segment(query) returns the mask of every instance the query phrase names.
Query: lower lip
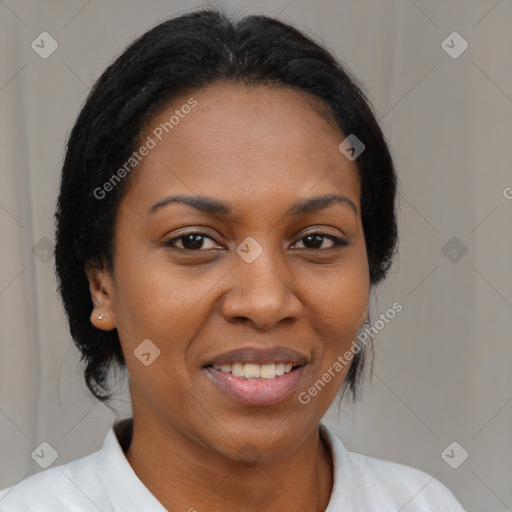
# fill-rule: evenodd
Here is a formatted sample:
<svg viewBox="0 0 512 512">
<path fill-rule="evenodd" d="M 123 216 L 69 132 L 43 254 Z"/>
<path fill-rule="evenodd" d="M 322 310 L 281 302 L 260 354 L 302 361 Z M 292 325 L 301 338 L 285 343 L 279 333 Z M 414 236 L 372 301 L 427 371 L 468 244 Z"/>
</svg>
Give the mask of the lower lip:
<svg viewBox="0 0 512 512">
<path fill-rule="evenodd" d="M 273 405 L 282 401 L 294 392 L 298 388 L 299 382 L 305 367 L 301 366 L 287 373 L 273 379 L 248 379 L 237 377 L 230 373 L 226 373 L 211 367 L 204 368 L 204 370 L 211 379 L 214 384 L 240 403 L 245 405 L 258 406 Z"/>
</svg>

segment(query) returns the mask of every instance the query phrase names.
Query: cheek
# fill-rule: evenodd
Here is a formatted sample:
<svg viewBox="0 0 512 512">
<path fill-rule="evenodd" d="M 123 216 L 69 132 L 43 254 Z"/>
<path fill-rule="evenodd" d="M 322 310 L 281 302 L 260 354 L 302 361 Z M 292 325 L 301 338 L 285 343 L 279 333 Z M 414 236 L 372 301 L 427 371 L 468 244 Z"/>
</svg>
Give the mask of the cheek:
<svg viewBox="0 0 512 512">
<path fill-rule="evenodd" d="M 320 334 L 322 345 L 318 353 L 323 372 L 336 361 L 338 357 L 353 349 L 353 344 L 357 337 L 360 326 L 364 321 L 366 314 L 369 297 L 369 284 L 368 266 L 365 252 L 358 250 L 336 267 L 322 269 L 321 273 L 317 270 L 307 276 L 311 289 L 308 295 L 311 320 L 315 330 Z M 342 370 L 338 369 L 336 378 L 343 378 L 348 368 Z M 316 281 L 316 286 L 312 285 Z"/>
<path fill-rule="evenodd" d="M 165 388 L 175 384 L 172 377 L 178 377 L 180 383 L 185 384 L 189 378 L 187 371 L 189 354 L 188 349 L 191 341 L 196 337 L 201 326 L 206 324 L 212 309 L 208 295 L 215 292 L 215 284 L 220 281 L 226 270 L 221 268 L 207 270 L 171 264 L 163 251 L 155 251 L 152 260 L 144 253 L 138 254 L 134 251 L 126 251 L 116 260 L 115 273 L 115 301 L 114 310 L 120 338 L 128 369 L 136 381 L 149 375 L 154 388 L 159 379 L 164 379 L 159 383 Z M 148 339 L 160 350 L 157 360 L 147 368 L 142 366 L 136 355 L 142 342 Z"/>
<path fill-rule="evenodd" d="M 115 263 L 115 300 L 114 309 L 121 328 L 125 330 L 132 337 L 162 339 L 184 319 L 201 297 L 201 290 L 195 287 L 190 286 L 191 274 L 187 274 L 184 268 L 171 265 L 160 251 L 156 251 L 151 258 L 143 251 L 134 250 L 121 252 Z"/>
<path fill-rule="evenodd" d="M 357 331 L 360 323 L 365 314 L 368 303 L 370 285 L 368 271 L 368 266 L 365 253 L 360 251 L 354 252 L 336 265 L 322 268 L 304 268 L 304 272 L 301 272 L 304 287 L 309 287 L 306 293 L 312 314 L 318 318 L 326 329 L 336 335 L 344 337 L 342 333 Z"/>
<path fill-rule="evenodd" d="M 316 356 L 318 363 L 311 368 L 311 373 L 306 380 L 301 393 L 298 397 L 300 403 L 314 407 L 322 415 L 335 398 L 349 370 L 353 360 L 354 354 L 360 350 L 355 344 L 359 331 L 359 327 L 365 316 L 369 295 L 369 280 L 364 259 L 362 263 L 346 266 L 343 271 L 331 273 L 328 279 L 321 280 L 311 304 L 311 321 L 321 340 L 317 345 Z"/>
</svg>

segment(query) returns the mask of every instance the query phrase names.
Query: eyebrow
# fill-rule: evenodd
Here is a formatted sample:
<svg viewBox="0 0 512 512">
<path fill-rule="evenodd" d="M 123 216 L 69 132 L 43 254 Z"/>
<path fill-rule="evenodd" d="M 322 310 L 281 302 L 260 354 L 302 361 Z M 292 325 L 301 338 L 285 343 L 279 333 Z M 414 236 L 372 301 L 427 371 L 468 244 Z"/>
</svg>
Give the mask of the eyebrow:
<svg viewBox="0 0 512 512">
<path fill-rule="evenodd" d="M 212 215 L 228 216 L 232 214 L 232 210 L 227 204 L 215 199 L 203 196 L 171 195 L 159 201 L 149 208 L 148 213 L 151 214 L 173 203 L 181 203 L 192 207 L 202 212 Z M 353 201 L 344 195 L 332 194 L 323 195 L 298 201 L 289 210 L 285 215 L 298 216 L 316 212 L 327 208 L 335 204 L 346 204 L 357 216 L 357 208 Z"/>
</svg>

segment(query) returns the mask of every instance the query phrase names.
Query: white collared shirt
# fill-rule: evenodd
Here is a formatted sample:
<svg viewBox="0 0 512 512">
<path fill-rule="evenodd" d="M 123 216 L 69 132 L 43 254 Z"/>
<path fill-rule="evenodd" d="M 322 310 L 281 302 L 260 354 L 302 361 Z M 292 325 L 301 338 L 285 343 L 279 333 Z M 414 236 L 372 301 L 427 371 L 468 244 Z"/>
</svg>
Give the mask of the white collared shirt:
<svg viewBox="0 0 512 512">
<path fill-rule="evenodd" d="M 167 512 L 163 506 L 139 479 L 124 454 L 131 441 L 133 418 L 126 418 L 115 423 L 108 432 L 101 450 L 71 462 L 41 471 L 0 492 L 0 512 Z M 333 461 L 333 488 L 326 512 L 465 512 L 462 507 L 450 491 L 437 480 L 422 471 L 403 465 L 349 452 L 338 438 L 324 425 L 320 423 L 320 434 L 330 447 Z"/>
</svg>

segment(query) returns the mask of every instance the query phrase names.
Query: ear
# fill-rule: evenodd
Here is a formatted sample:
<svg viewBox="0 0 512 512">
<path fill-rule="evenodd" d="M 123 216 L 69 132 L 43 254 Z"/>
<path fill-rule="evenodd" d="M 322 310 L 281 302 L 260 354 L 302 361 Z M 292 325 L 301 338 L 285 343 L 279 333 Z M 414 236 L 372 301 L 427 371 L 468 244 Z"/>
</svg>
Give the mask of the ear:
<svg viewBox="0 0 512 512">
<path fill-rule="evenodd" d="M 368 293 L 368 297 L 364 311 L 359 323 L 359 328 L 361 329 L 365 327 L 365 321 L 368 319 L 370 310 L 370 303 L 374 303 L 375 299 L 375 294 L 374 296 L 375 290 L 374 285 L 370 285 L 369 288 Z"/>
<path fill-rule="evenodd" d="M 369 313 L 369 306 L 367 305 L 365 309 L 364 313 L 360 321 L 359 328 L 361 329 L 365 326 L 365 322 L 368 317 Z"/>
<path fill-rule="evenodd" d="M 99 265 L 85 264 L 85 272 L 89 283 L 89 287 L 92 301 L 94 305 L 90 318 L 92 324 L 99 329 L 109 331 L 116 327 L 115 319 L 113 313 L 113 291 L 111 274 L 104 268 L 99 268 Z"/>
</svg>

